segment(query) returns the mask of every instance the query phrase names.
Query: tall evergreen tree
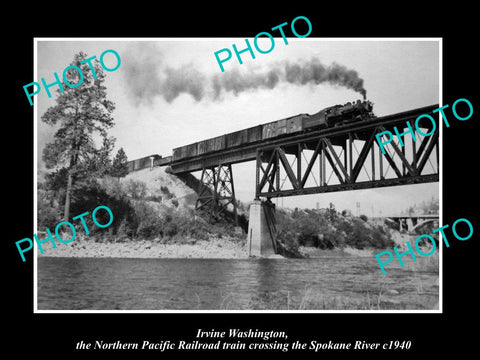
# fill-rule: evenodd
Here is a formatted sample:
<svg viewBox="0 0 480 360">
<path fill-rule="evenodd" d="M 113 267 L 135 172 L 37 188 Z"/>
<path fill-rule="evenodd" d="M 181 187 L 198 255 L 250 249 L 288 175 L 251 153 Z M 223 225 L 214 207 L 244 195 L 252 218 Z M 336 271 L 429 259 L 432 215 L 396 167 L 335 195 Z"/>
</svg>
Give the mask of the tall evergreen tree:
<svg viewBox="0 0 480 360">
<path fill-rule="evenodd" d="M 104 137 L 102 147 L 98 149 L 94 152 L 86 159 L 82 165 L 82 171 L 79 167 L 79 172 L 86 174 L 88 174 L 88 177 L 101 177 L 111 172 L 112 162 L 110 155 L 113 149 L 115 141 L 115 138 L 111 137 Z"/>
<path fill-rule="evenodd" d="M 128 173 L 128 169 L 127 164 L 128 160 L 123 148 L 120 148 L 114 158 L 113 161 L 110 172 L 110 175 L 118 178 L 126 176 Z"/>
<path fill-rule="evenodd" d="M 113 102 L 107 99 L 106 87 L 104 86 L 105 74 L 97 59 L 90 61 L 94 70 L 90 69 L 89 62 L 81 63 L 88 58 L 82 51 L 74 56 L 74 61 L 70 64 L 82 69 L 83 79 L 77 70 L 70 68 L 65 75 L 69 84 L 81 84 L 72 88 L 62 83 L 64 91 L 57 90 L 58 96 L 55 105 L 51 107 L 41 116 L 41 120 L 47 124 L 59 126 L 54 136 L 53 142 L 47 144 L 43 152 L 43 159 L 48 169 L 66 169 L 68 173 L 66 188 L 66 197 L 64 211 L 64 219 L 68 221 L 72 185 L 78 177 L 87 175 L 91 168 L 92 160 L 108 147 L 112 139 L 108 137 L 107 130 L 113 126 L 113 119 L 111 115 L 115 107 Z M 103 148 L 97 149 L 94 139 L 99 136 L 103 141 Z"/>
</svg>

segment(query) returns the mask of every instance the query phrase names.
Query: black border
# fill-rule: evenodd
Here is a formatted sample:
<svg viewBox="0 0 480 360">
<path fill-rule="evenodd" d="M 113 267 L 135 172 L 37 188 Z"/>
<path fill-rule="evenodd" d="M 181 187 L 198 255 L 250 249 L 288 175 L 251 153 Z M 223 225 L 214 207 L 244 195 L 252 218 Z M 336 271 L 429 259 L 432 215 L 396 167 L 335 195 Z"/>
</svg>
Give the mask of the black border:
<svg viewBox="0 0 480 360">
<path fill-rule="evenodd" d="M 119 356 L 120 352 L 81 352 L 73 350 L 77 341 L 118 340 L 129 342 L 147 339 L 193 340 L 198 328 L 228 329 L 233 327 L 284 330 L 288 333 L 289 339 L 350 342 L 357 340 L 376 342 L 383 340 L 411 340 L 414 345 L 408 352 L 385 353 L 379 352 L 367 354 L 381 356 L 421 354 L 435 355 L 451 351 L 467 353 L 475 348 L 476 323 L 472 321 L 476 310 L 475 258 L 478 251 L 478 217 L 475 206 L 476 152 L 479 107 L 478 90 L 474 93 L 478 79 L 474 31 L 476 10 L 461 4 L 454 4 L 447 9 L 442 6 L 420 10 L 417 5 L 385 3 L 383 8 L 363 3 L 341 4 L 336 10 L 317 3 L 315 9 L 295 9 L 288 4 L 278 4 L 264 12 L 244 4 L 223 3 L 216 6 L 203 4 L 198 10 L 185 3 L 181 12 L 160 3 L 145 5 L 116 3 L 113 8 L 85 4 L 68 7 L 31 9 L 11 13 L 17 21 L 4 30 L 9 55 L 3 55 L 4 69 L 8 79 L 4 94 L 5 123 L 7 127 L 2 144 L 3 152 L 5 215 L 4 262 L 7 266 L 3 273 L 8 286 L 3 295 L 7 303 L 4 309 L 8 317 L 4 351 L 33 351 L 35 355 Z M 443 271 L 444 314 L 137 314 L 33 314 L 33 260 L 31 254 L 23 264 L 18 256 L 14 242 L 33 233 L 33 108 L 29 107 L 22 87 L 33 80 L 33 37 L 243 37 L 253 37 L 258 33 L 300 15 L 308 17 L 313 25 L 312 37 L 443 37 L 443 104 L 452 104 L 457 98 L 468 98 L 474 106 L 474 117 L 464 122 L 453 120 L 443 132 L 443 224 L 451 224 L 458 218 L 467 218 L 473 223 L 475 231 L 472 238 L 464 242 L 453 240 L 450 248 L 444 250 Z M 166 357 L 168 353 L 148 352 L 134 352 L 133 356 Z M 302 356 L 339 356 L 345 353 L 334 352 L 313 354 L 302 352 Z M 283 353 L 262 353 L 280 357 Z"/>
</svg>

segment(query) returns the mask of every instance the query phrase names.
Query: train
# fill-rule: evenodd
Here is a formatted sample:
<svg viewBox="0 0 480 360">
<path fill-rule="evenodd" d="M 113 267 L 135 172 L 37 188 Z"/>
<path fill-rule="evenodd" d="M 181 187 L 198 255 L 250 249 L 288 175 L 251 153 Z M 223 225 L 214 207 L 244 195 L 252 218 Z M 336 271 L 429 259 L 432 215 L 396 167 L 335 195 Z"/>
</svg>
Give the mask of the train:
<svg viewBox="0 0 480 360">
<path fill-rule="evenodd" d="M 157 154 L 152 154 L 152 155 L 129 161 L 127 161 L 126 165 L 129 173 L 135 171 L 147 168 L 152 168 L 150 167 L 169 165 L 172 159 L 172 156 L 163 157 Z"/>
<path fill-rule="evenodd" d="M 259 141 L 278 138 L 287 135 L 338 126 L 357 121 L 363 121 L 376 117 L 373 113 L 373 103 L 367 100 L 358 100 L 354 102 L 348 102 L 342 105 L 336 105 L 322 109 L 318 112 L 311 115 L 304 113 L 272 122 L 219 136 L 173 149 L 173 153 L 170 160 L 175 162 L 197 156 L 219 151 L 226 150 Z M 162 165 L 166 165 L 166 158 L 162 161 Z M 159 161 L 155 161 L 155 165 L 160 165 Z"/>
</svg>

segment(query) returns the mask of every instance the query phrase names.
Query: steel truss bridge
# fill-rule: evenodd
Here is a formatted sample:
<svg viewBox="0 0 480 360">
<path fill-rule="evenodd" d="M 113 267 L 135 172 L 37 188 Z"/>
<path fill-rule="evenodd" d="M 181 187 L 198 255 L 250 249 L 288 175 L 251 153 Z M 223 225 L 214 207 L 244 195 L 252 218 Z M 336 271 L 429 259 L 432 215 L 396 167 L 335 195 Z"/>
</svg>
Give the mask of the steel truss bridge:
<svg viewBox="0 0 480 360">
<path fill-rule="evenodd" d="M 259 141 L 234 148 L 171 162 L 172 173 L 177 174 L 202 171 L 197 209 L 209 208 L 212 216 L 217 216 L 231 204 L 236 215 L 236 203 L 233 183 L 232 164 L 255 160 L 256 168 L 255 197 L 268 199 L 278 197 L 403 185 L 433 182 L 439 182 L 439 115 L 431 112 L 439 107 L 437 104 L 389 115 L 309 132 L 297 133 L 277 138 Z M 383 147 L 387 152 L 383 154 L 375 136 L 384 131 L 390 131 L 393 135 L 393 140 Z M 428 114 L 436 120 L 436 125 L 424 118 L 419 119 L 418 126 L 423 134 L 433 133 L 424 137 L 415 128 L 415 121 L 421 114 Z M 408 120 L 415 132 L 416 142 L 409 133 L 399 138 L 395 135 L 394 126 L 401 135 L 407 128 Z"/>
</svg>

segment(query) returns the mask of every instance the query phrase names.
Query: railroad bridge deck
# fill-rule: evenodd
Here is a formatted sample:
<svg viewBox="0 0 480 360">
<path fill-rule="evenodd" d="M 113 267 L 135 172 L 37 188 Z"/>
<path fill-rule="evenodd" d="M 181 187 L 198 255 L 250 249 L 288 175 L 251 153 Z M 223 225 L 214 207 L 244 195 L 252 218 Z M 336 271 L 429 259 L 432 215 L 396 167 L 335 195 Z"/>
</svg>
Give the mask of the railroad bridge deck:
<svg viewBox="0 0 480 360">
<path fill-rule="evenodd" d="M 408 120 L 413 125 L 417 117 L 423 114 L 429 114 L 438 121 L 438 114 L 432 114 L 432 110 L 437 109 L 438 105 L 428 106 L 368 120 L 348 123 L 324 129 L 284 135 L 280 137 L 252 142 L 236 147 L 182 159 L 177 161 L 173 160 L 170 164 L 173 173 L 177 174 L 215 168 L 243 162 L 256 160 L 257 171 L 256 182 L 256 198 L 263 197 L 269 198 L 276 197 L 400 185 L 439 181 L 439 125 L 432 135 L 424 138 L 418 135 L 416 140 L 401 147 L 396 139 L 386 146 L 387 154 L 382 154 L 374 135 L 387 130 L 393 133 L 395 125 L 401 133 Z M 319 179 L 315 179 L 315 184 L 311 186 L 312 169 L 316 161 L 319 168 Z M 421 127 L 428 133 L 434 128 L 430 121 L 420 122 Z M 327 180 L 326 165 L 335 175 L 332 182 L 330 176 Z M 368 180 L 361 180 L 359 176 L 362 170 L 367 174 Z M 426 171 L 427 160 L 431 166 L 431 171 Z M 362 144 L 359 152 L 355 144 Z M 435 149 L 436 157 L 432 159 L 432 154 Z M 293 162 L 286 157 L 293 157 Z M 284 179 L 280 180 L 283 172 Z"/>
</svg>

